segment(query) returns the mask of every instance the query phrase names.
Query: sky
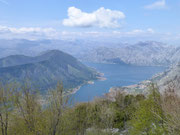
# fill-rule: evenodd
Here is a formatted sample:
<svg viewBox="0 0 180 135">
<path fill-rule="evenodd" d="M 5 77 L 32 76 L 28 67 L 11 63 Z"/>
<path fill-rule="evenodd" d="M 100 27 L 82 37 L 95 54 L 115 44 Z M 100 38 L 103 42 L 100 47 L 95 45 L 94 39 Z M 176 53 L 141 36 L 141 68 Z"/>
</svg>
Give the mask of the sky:
<svg viewBox="0 0 180 135">
<path fill-rule="evenodd" d="M 98 40 L 108 39 L 126 42 L 130 41 L 134 42 L 142 40 L 155 40 L 168 43 L 175 44 L 180 44 L 180 0 L 0 0 L 0 39 L 22 38 L 34 40 L 39 39 L 73 39 L 80 38 L 85 39 L 90 38 Z"/>
</svg>

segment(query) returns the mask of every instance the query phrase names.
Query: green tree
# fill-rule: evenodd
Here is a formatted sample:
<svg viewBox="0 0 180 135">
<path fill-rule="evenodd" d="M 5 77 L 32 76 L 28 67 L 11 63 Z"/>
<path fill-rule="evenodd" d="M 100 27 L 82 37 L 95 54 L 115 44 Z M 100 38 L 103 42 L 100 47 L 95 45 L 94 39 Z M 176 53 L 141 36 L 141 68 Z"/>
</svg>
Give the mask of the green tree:
<svg viewBox="0 0 180 135">
<path fill-rule="evenodd" d="M 22 132 L 17 134 L 23 134 L 36 135 L 41 134 L 43 130 L 41 127 L 42 122 L 40 121 L 44 120 L 42 118 L 43 109 L 42 111 L 41 99 L 38 94 L 37 91 L 33 90 L 32 91 L 31 85 L 27 84 L 21 85 L 23 86 L 19 89 L 21 90 L 16 91 L 15 96 L 16 97 L 15 104 L 16 110 L 14 120 L 16 120 L 16 124 L 19 125 L 21 125 L 21 129 L 22 131 L 19 130 L 18 132 Z M 17 127 L 13 129 L 16 131 L 18 130 L 18 127 Z M 23 132 L 24 130 L 24 134 Z"/>
<path fill-rule="evenodd" d="M 1 134 L 4 135 L 8 135 L 8 134 L 10 127 L 12 121 L 9 121 L 12 119 L 10 118 L 13 113 L 14 107 L 14 94 L 16 90 L 16 89 L 15 85 L 11 84 L 7 85 L 7 84 L 5 85 L 1 84 L 0 87 L 0 126 Z"/>
<path fill-rule="evenodd" d="M 58 83 L 56 89 L 54 90 L 50 90 L 48 94 L 48 98 L 47 103 L 48 104 L 46 110 L 48 122 L 49 131 L 48 135 L 56 135 L 56 134 L 60 135 L 62 134 L 63 126 L 62 128 L 61 123 L 64 111 L 67 109 L 69 98 L 68 96 L 64 96 L 63 91 L 64 93 L 64 89 L 62 84 L 60 83 Z"/>
<path fill-rule="evenodd" d="M 164 125 L 168 134 L 177 135 L 179 135 L 180 133 L 180 127 L 179 129 L 180 125 L 180 98 L 176 91 L 175 90 L 174 84 L 171 85 L 170 84 L 163 95 L 162 108 L 163 108 L 164 116 L 162 119 L 164 123 Z"/>
<path fill-rule="evenodd" d="M 162 116 L 163 118 L 163 111 L 161 105 L 161 97 L 159 92 L 157 88 L 153 83 L 150 87 L 150 93 L 147 98 L 146 100 L 141 101 L 139 106 L 138 107 L 136 112 L 135 112 L 131 121 L 131 125 L 132 127 L 130 131 L 130 134 L 135 135 L 139 134 L 150 135 L 163 135 L 165 132 L 163 125 Z"/>
</svg>

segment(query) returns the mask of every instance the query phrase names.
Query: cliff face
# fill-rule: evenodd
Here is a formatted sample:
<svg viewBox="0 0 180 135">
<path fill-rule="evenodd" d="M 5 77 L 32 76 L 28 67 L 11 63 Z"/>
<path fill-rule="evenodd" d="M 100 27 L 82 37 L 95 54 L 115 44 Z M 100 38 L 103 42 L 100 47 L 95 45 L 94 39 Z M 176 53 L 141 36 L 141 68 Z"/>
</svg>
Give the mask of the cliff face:
<svg viewBox="0 0 180 135">
<path fill-rule="evenodd" d="M 152 78 L 152 82 L 158 83 L 157 84 L 158 86 L 162 92 L 170 88 L 173 88 L 179 95 L 180 93 L 180 63 L 179 63 L 175 65 L 170 68 L 164 72 Z"/>
</svg>

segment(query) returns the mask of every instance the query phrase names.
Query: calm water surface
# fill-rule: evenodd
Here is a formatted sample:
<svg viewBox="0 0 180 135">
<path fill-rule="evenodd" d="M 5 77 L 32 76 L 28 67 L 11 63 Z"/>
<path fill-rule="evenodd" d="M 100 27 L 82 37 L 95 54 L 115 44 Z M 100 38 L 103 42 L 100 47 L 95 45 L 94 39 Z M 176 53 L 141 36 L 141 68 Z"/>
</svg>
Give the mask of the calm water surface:
<svg viewBox="0 0 180 135">
<path fill-rule="evenodd" d="M 83 63 L 90 67 L 96 68 L 95 69 L 98 71 L 102 73 L 104 73 L 104 77 L 108 79 L 104 81 L 95 81 L 94 84 L 88 84 L 81 87 L 73 96 L 75 102 L 84 102 L 93 100 L 95 97 L 99 97 L 104 95 L 104 93 L 107 93 L 111 87 L 116 86 L 125 86 L 135 84 L 147 79 L 149 79 L 154 75 L 157 73 L 162 72 L 166 69 L 166 67 L 140 66 L 125 65 L 115 64 L 108 64 L 90 63 Z"/>
</svg>

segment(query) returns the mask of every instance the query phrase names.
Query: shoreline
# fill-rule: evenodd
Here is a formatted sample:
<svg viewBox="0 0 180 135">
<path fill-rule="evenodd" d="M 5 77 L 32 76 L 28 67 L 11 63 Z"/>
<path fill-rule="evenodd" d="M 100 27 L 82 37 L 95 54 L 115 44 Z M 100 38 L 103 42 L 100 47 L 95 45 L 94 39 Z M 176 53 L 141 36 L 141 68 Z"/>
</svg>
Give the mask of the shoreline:
<svg viewBox="0 0 180 135">
<path fill-rule="evenodd" d="M 88 84 L 92 85 L 96 82 L 95 81 L 99 80 L 97 81 L 104 81 L 108 79 L 104 77 L 104 73 L 97 72 L 99 73 L 97 74 L 100 75 L 95 78 L 98 80 L 91 80 L 87 81 L 80 85 L 76 87 L 69 90 L 66 94 L 68 95 L 72 95 L 79 91 L 79 89 L 83 86 Z"/>
</svg>

